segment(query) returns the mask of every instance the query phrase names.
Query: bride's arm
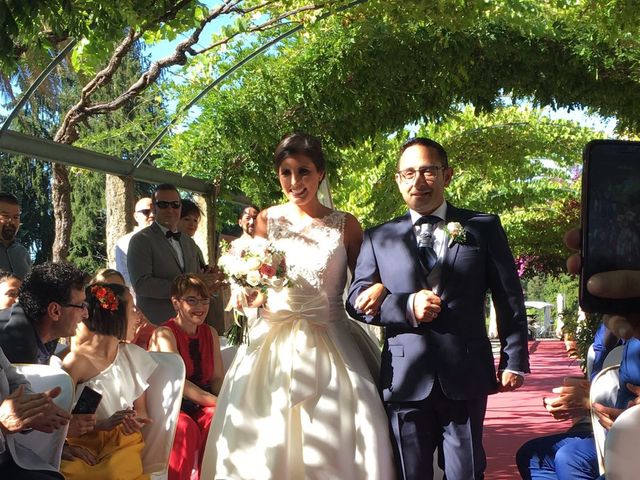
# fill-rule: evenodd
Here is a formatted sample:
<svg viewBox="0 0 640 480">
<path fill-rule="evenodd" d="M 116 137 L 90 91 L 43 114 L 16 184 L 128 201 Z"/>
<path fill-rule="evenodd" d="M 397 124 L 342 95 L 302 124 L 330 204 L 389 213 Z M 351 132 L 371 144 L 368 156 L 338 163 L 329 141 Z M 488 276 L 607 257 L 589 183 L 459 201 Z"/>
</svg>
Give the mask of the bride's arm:
<svg viewBox="0 0 640 480">
<path fill-rule="evenodd" d="M 267 213 L 268 209 L 265 209 L 260 212 L 256 218 L 255 231 L 255 235 L 260 237 L 267 238 Z"/>
<path fill-rule="evenodd" d="M 375 283 L 357 296 L 354 306 L 357 310 L 364 312 L 367 315 L 373 316 L 377 314 L 388 292 L 382 283 Z"/>
<path fill-rule="evenodd" d="M 363 231 L 357 219 L 351 214 L 347 213 L 345 218 L 344 233 L 344 243 L 347 255 L 348 265 L 350 271 L 353 277 L 355 270 L 355 268 L 362 243 L 363 235 Z"/>
</svg>

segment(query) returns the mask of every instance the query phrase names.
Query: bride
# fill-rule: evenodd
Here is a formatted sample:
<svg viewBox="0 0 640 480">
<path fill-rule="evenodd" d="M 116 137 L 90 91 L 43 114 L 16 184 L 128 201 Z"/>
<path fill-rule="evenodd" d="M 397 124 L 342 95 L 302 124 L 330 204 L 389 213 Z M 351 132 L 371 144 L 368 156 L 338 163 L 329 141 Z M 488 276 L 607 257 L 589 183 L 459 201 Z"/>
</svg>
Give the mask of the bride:
<svg viewBox="0 0 640 480">
<path fill-rule="evenodd" d="M 222 387 L 203 462 L 202 479 L 351 479 L 391 479 L 395 477 L 386 416 L 374 379 L 380 352 L 361 327 L 347 317 L 342 296 L 349 268 L 353 273 L 362 238 L 362 229 L 354 216 L 324 207 L 315 195 L 325 173 L 324 157 L 318 140 L 306 134 L 292 134 L 282 140 L 275 150 L 276 170 L 288 203 L 266 209 L 258 217 L 255 234 L 266 238 L 285 254 L 289 276 L 294 287 L 257 295 L 251 306 L 262 306 L 261 314 L 252 325 L 246 350 L 233 361 Z"/>
</svg>

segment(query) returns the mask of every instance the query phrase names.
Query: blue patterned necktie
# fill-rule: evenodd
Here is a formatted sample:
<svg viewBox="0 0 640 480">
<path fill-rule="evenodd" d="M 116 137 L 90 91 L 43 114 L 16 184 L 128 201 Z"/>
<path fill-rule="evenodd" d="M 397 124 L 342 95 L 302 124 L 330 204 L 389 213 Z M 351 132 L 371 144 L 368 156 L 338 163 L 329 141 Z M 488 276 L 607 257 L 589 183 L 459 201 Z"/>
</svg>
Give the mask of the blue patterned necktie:
<svg viewBox="0 0 640 480">
<path fill-rule="evenodd" d="M 434 268 L 437 262 L 437 255 L 433 247 L 434 245 L 434 235 L 435 225 L 442 220 L 438 217 L 430 215 L 428 216 L 424 216 L 417 220 L 415 224 L 416 226 L 420 226 L 420 232 L 418 235 L 418 249 L 421 261 L 423 265 L 429 273 Z"/>
</svg>

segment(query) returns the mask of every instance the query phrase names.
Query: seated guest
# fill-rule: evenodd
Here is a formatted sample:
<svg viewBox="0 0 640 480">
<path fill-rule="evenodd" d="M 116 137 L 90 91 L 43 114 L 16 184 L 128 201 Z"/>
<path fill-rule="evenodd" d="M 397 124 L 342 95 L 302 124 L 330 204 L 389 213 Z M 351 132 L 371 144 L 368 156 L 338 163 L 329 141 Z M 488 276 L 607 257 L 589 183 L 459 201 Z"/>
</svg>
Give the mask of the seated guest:
<svg viewBox="0 0 640 480">
<path fill-rule="evenodd" d="M 127 337 L 126 341 L 137 345 L 146 350 L 148 349 L 150 338 L 155 330 L 156 326 L 150 323 L 144 314 L 140 309 L 135 308 L 136 317 L 135 330 L 132 338 Z M 124 277 L 119 271 L 112 269 L 106 268 L 97 272 L 91 283 L 115 283 L 125 286 L 126 284 Z"/>
<path fill-rule="evenodd" d="M 533 439 L 525 443 L 518 451 L 516 455 L 516 461 L 521 477 L 526 480 L 533 479 L 556 478 L 556 464 L 562 459 L 562 454 L 557 455 L 561 448 L 579 439 L 593 439 L 590 417 L 590 402 L 589 397 L 590 381 L 584 378 L 566 377 L 562 386 L 552 390 L 559 396 L 544 399 L 546 409 L 557 420 L 571 420 L 575 422 L 571 428 L 565 432 Z M 599 373 L 602 368 L 604 360 L 609 352 L 621 342 L 614 336 L 603 323 L 596 333 L 593 344 L 595 355 L 591 380 Z M 580 421 L 586 417 L 588 421 Z"/>
<path fill-rule="evenodd" d="M 205 318 L 209 309 L 210 299 L 207 286 L 200 278 L 192 274 L 179 275 L 174 281 L 171 292 L 173 305 L 178 315 L 156 329 L 151 340 L 150 350 L 179 353 L 185 362 L 186 376 L 184 396 L 169 465 L 169 480 L 188 480 L 196 459 L 201 459 L 222 381 L 224 376 L 219 337 L 215 329 L 204 323 Z"/>
<path fill-rule="evenodd" d="M 131 293 L 122 285 L 97 283 L 86 288 L 89 316 L 83 321 L 94 337 L 79 345 L 65 357 L 63 367 L 77 384 L 76 397 L 80 397 L 83 387 L 88 386 L 103 396 L 96 412 L 97 422 L 93 430 L 79 437 L 68 437 L 68 445 L 84 450 L 85 455 L 72 461 L 62 460 L 61 471 L 67 480 L 92 478 L 99 479 L 132 479 L 147 478 L 143 473 L 141 454 L 144 444 L 140 429 L 148 422 L 145 391 L 148 386 L 148 380 L 157 365 L 147 352 L 135 345 L 122 343 L 128 333 L 132 334 L 136 319 Z"/>
<path fill-rule="evenodd" d="M 69 351 L 77 348 L 77 346 L 89 340 L 93 337 L 93 333 L 87 327 L 83 321 L 77 324 L 75 335 L 70 338 L 69 346 L 70 348 L 57 354 L 63 359 Z M 97 283 L 113 283 L 125 286 L 124 278 L 118 271 L 107 268 L 99 270 L 91 280 L 89 284 L 91 285 Z"/>
<path fill-rule="evenodd" d="M 603 427 L 609 429 L 619 415 L 627 408 L 640 403 L 640 311 L 623 316 L 615 315 L 605 315 L 604 323 L 615 335 L 628 340 L 625 345 L 619 372 L 619 388 L 614 407 L 609 407 L 596 403 L 593 407 Z M 523 468 L 519 463 L 522 479 L 545 479 L 550 478 L 562 480 L 595 479 L 600 477 L 595 442 L 591 433 L 583 438 L 574 438 L 559 442 L 551 450 L 547 449 L 544 456 L 529 463 L 529 468 Z M 587 280 L 587 288 L 591 294 L 605 298 L 636 298 L 640 296 L 640 271 L 614 271 L 598 273 Z M 580 234 L 578 230 L 572 230 L 565 238 L 566 245 L 574 249 L 580 249 Z M 580 255 L 574 254 L 568 260 L 567 265 L 570 273 L 580 274 Z"/>
<path fill-rule="evenodd" d="M 87 281 L 87 275 L 76 267 L 68 263 L 55 263 L 47 262 L 34 267 L 24 279 L 19 293 L 18 302 L 10 308 L 0 312 L 0 345 L 11 363 L 32 363 L 47 364 L 55 351 L 59 337 L 69 337 L 74 335 L 78 323 L 87 317 L 84 287 Z"/>
<path fill-rule="evenodd" d="M 20 278 L 9 272 L 4 271 L 0 271 L 0 310 L 9 308 L 16 302 L 22 282 Z"/>
<path fill-rule="evenodd" d="M 59 386 L 44 393 L 32 393 L 29 381 L 22 375 L 18 373 L 12 364 L 8 360 L 0 347 L 0 478 L 5 479 L 36 480 L 65 480 L 53 467 L 35 453 L 24 448 L 16 448 L 15 438 L 14 434 L 32 429 L 49 433 L 66 425 L 70 416 L 69 413 L 58 407 L 52 400 L 60 394 Z"/>
</svg>

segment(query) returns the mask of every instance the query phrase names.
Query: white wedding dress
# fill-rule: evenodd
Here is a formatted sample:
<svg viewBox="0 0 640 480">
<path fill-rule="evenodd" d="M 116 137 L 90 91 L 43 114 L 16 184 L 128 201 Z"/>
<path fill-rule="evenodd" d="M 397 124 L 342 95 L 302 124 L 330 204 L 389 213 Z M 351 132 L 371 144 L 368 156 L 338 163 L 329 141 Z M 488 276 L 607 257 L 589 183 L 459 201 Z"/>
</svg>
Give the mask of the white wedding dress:
<svg viewBox="0 0 640 480">
<path fill-rule="evenodd" d="M 347 317 L 342 303 L 347 271 L 347 256 L 343 243 L 344 213 L 334 212 L 321 219 L 310 219 L 305 223 L 286 217 L 287 206 L 277 206 L 268 210 L 268 239 L 285 254 L 289 276 L 296 287 L 268 292 L 267 303 L 250 330 L 248 345 L 239 352 L 225 378 L 204 455 L 201 479 L 284 480 L 322 479 L 333 480 L 391 480 L 395 477 L 386 416 L 371 370 L 377 370 L 380 352 L 360 326 Z"/>
</svg>

